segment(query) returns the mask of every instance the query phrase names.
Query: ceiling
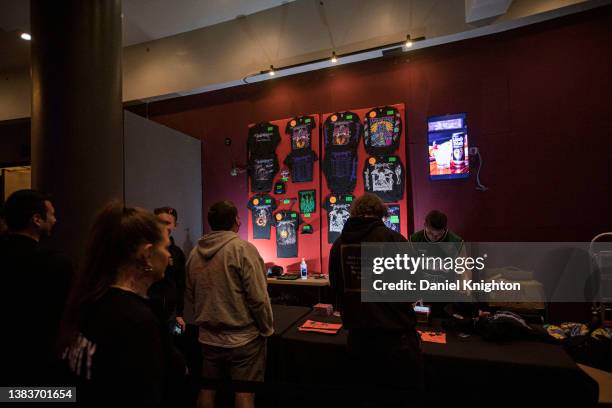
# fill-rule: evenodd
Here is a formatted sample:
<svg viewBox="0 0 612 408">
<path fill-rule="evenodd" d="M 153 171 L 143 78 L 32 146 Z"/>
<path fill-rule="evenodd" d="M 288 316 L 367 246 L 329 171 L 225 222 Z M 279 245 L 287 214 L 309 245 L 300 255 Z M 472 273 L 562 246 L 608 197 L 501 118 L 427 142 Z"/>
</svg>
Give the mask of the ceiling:
<svg viewBox="0 0 612 408">
<path fill-rule="evenodd" d="M 249 15 L 291 2 L 294 0 L 178 0 L 174 1 L 164 0 L 122 0 L 122 7 L 124 22 L 123 45 L 127 46 L 160 39 L 200 28 L 211 26 L 240 17 Z M 29 65 L 29 43 L 19 38 L 21 33 L 29 31 L 29 0 L 2 0 L 0 4 L 0 71 L 13 71 Z"/>
</svg>

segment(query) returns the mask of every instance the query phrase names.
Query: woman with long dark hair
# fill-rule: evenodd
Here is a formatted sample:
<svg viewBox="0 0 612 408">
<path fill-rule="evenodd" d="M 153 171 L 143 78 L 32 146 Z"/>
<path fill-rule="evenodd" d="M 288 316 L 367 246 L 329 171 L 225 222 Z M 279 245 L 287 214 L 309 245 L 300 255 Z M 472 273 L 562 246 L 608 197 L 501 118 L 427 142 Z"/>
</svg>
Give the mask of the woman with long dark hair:
<svg viewBox="0 0 612 408">
<path fill-rule="evenodd" d="M 163 277 L 170 255 L 168 251 L 169 238 L 154 215 L 142 209 L 124 207 L 121 203 L 112 203 L 99 213 L 92 228 L 83 268 L 69 306 L 65 321 L 63 358 L 73 374 L 78 377 L 77 400 L 92 405 L 116 405 L 161 406 L 169 389 L 185 372 L 183 360 L 173 347 L 166 328 L 150 308 L 146 294 L 150 285 Z"/>
</svg>

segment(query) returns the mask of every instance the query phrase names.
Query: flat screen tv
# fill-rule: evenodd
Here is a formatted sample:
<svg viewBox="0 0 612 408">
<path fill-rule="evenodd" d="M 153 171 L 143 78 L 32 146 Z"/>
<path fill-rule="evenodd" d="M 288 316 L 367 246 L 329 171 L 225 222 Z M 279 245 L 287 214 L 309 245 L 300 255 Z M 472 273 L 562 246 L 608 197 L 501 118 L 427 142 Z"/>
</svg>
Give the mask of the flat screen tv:
<svg viewBox="0 0 612 408">
<path fill-rule="evenodd" d="M 440 116 L 436 116 L 428 118 L 428 139 L 429 171 L 431 180 L 457 179 L 469 177 L 468 137 L 465 113 Z"/>
</svg>

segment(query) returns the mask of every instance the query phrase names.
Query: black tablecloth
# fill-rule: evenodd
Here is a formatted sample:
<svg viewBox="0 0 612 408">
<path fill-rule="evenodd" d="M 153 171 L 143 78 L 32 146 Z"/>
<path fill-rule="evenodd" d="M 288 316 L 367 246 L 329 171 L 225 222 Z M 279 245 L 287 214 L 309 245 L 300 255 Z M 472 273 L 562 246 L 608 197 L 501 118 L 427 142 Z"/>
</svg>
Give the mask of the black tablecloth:
<svg viewBox="0 0 612 408">
<path fill-rule="evenodd" d="M 447 333 L 447 344 L 423 343 L 426 374 L 427 400 L 440 403 L 453 402 L 457 399 L 476 401 L 494 399 L 498 401 L 517 400 L 527 402 L 538 400 L 563 402 L 578 401 L 584 406 L 597 404 L 598 384 L 580 369 L 560 345 L 528 341 L 515 341 L 501 344 L 488 342 L 475 335 L 463 339 L 454 333 Z M 330 322 L 341 322 L 337 317 L 321 317 L 312 312 L 298 321 L 281 336 L 280 367 L 277 371 L 281 381 L 303 384 L 342 384 L 349 376 L 345 370 L 348 366 L 346 353 L 347 331 L 342 329 L 337 335 L 303 332 L 298 331 L 298 327 L 307 319 Z M 365 373 L 364 375 L 376 375 L 376 373 Z"/>
</svg>

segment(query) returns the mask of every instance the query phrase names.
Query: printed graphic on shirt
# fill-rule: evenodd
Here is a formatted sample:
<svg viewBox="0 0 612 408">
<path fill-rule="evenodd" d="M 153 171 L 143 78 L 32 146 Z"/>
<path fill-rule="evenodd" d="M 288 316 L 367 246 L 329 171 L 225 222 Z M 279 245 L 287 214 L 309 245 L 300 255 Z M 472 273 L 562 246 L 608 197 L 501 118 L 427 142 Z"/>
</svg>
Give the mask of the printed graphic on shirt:
<svg viewBox="0 0 612 408">
<path fill-rule="evenodd" d="M 279 181 L 274 184 L 274 194 L 279 195 L 285 194 L 285 184 L 283 181 Z"/>
<path fill-rule="evenodd" d="M 297 238 L 298 226 L 302 223 L 298 213 L 294 211 L 285 210 L 281 210 L 274 215 L 274 220 L 276 231 L 277 257 L 280 258 L 290 258 L 297 257 L 298 253 L 298 242 Z"/>
<path fill-rule="evenodd" d="M 396 151 L 399 146 L 401 131 L 401 114 L 396 108 L 390 107 L 382 107 L 372 109 L 366 114 L 364 130 L 364 145 L 367 152 L 371 155 L 380 155 L 391 154 Z"/>
<path fill-rule="evenodd" d="M 333 193 L 352 193 L 356 185 L 357 173 L 357 152 L 353 149 L 348 148 L 346 149 L 327 149 L 325 155 L 323 166 L 324 173 L 328 187 Z"/>
<path fill-rule="evenodd" d="M 313 180 L 313 172 L 314 162 L 318 159 L 316 154 L 311 150 L 298 151 L 292 151 L 287 157 L 284 162 L 291 170 L 292 183 L 309 182 Z"/>
<path fill-rule="evenodd" d="M 401 231 L 400 224 L 401 226 L 400 217 L 400 206 L 396 204 L 390 204 L 386 207 L 388 207 L 388 211 L 389 215 L 383 219 L 385 225 L 392 230 L 400 233 Z"/>
<path fill-rule="evenodd" d="M 252 215 L 253 235 L 253 239 L 270 239 L 270 234 L 271 226 L 273 223 L 272 214 L 276 207 L 276 200 L 272 197 L 268 195 L 255 195 L 249 200 L 248 207 L 251 211 Z"/>
<path fill-rule="evenodd" d="M 341 147 L 348 148 L 357 148 L 362 131 L 362 127 L 358 115 L 352 112 L 338 112 L 329 116 L 324 123 L 324 143 L 327 148 Z"/>
<path fill-rule="evenodd" d="M 291 139 L 291 147 L 292 151 L 306 149 L 310 149 L 311 145 L 312 131 L 315 125 L 315 121 L 313 117 L 309 116 L 303 116 L 292 119 L 288 122 L 285 131 Z"/>
<path fill-rule="evenodd" d="M 404 169 L 399 156 L 378 156 L 367 158 L 364 165 L 364 190 L 377 195 L 385 202 L 394 202 L 398 201 L 403 197 L 404 189 Z"/>
<path fill-rule="evenodd" d="M 249 128 L 249 132 L 247 142 L 247 147 L 249 152 L 249 156 L 259 156 L 274 153 L 277 146 L 280 142 L 280 135 L 278 126 L 266 122 L 259 123 Z"/>
<path fill-rule="evenodd" d="M 272 188 L 273 180 L 279 168 L 278 161 L 275 153 L 262 156 L 252 156 L 249 162 L 249 175 L 251 179 L 251 192 L 269 192 Z"/>
<path fill-rule="evenodd" d="M 305 214 L 312 213 L 316 212 L 316 190 L 312 189 L 310 190 L 301 190 L 298 192 L 299 204 L 300 213 Z"/>
<path fill-rule="evenodd" d="M 350 194 L 330 194 L 325 200 L 324 207 L 327 211 L 328 215 L 328 243 L 332 244 L 340 235 L 346 222 L 350 216 L 350 207 L 354 197 Z"/>
</svg>

